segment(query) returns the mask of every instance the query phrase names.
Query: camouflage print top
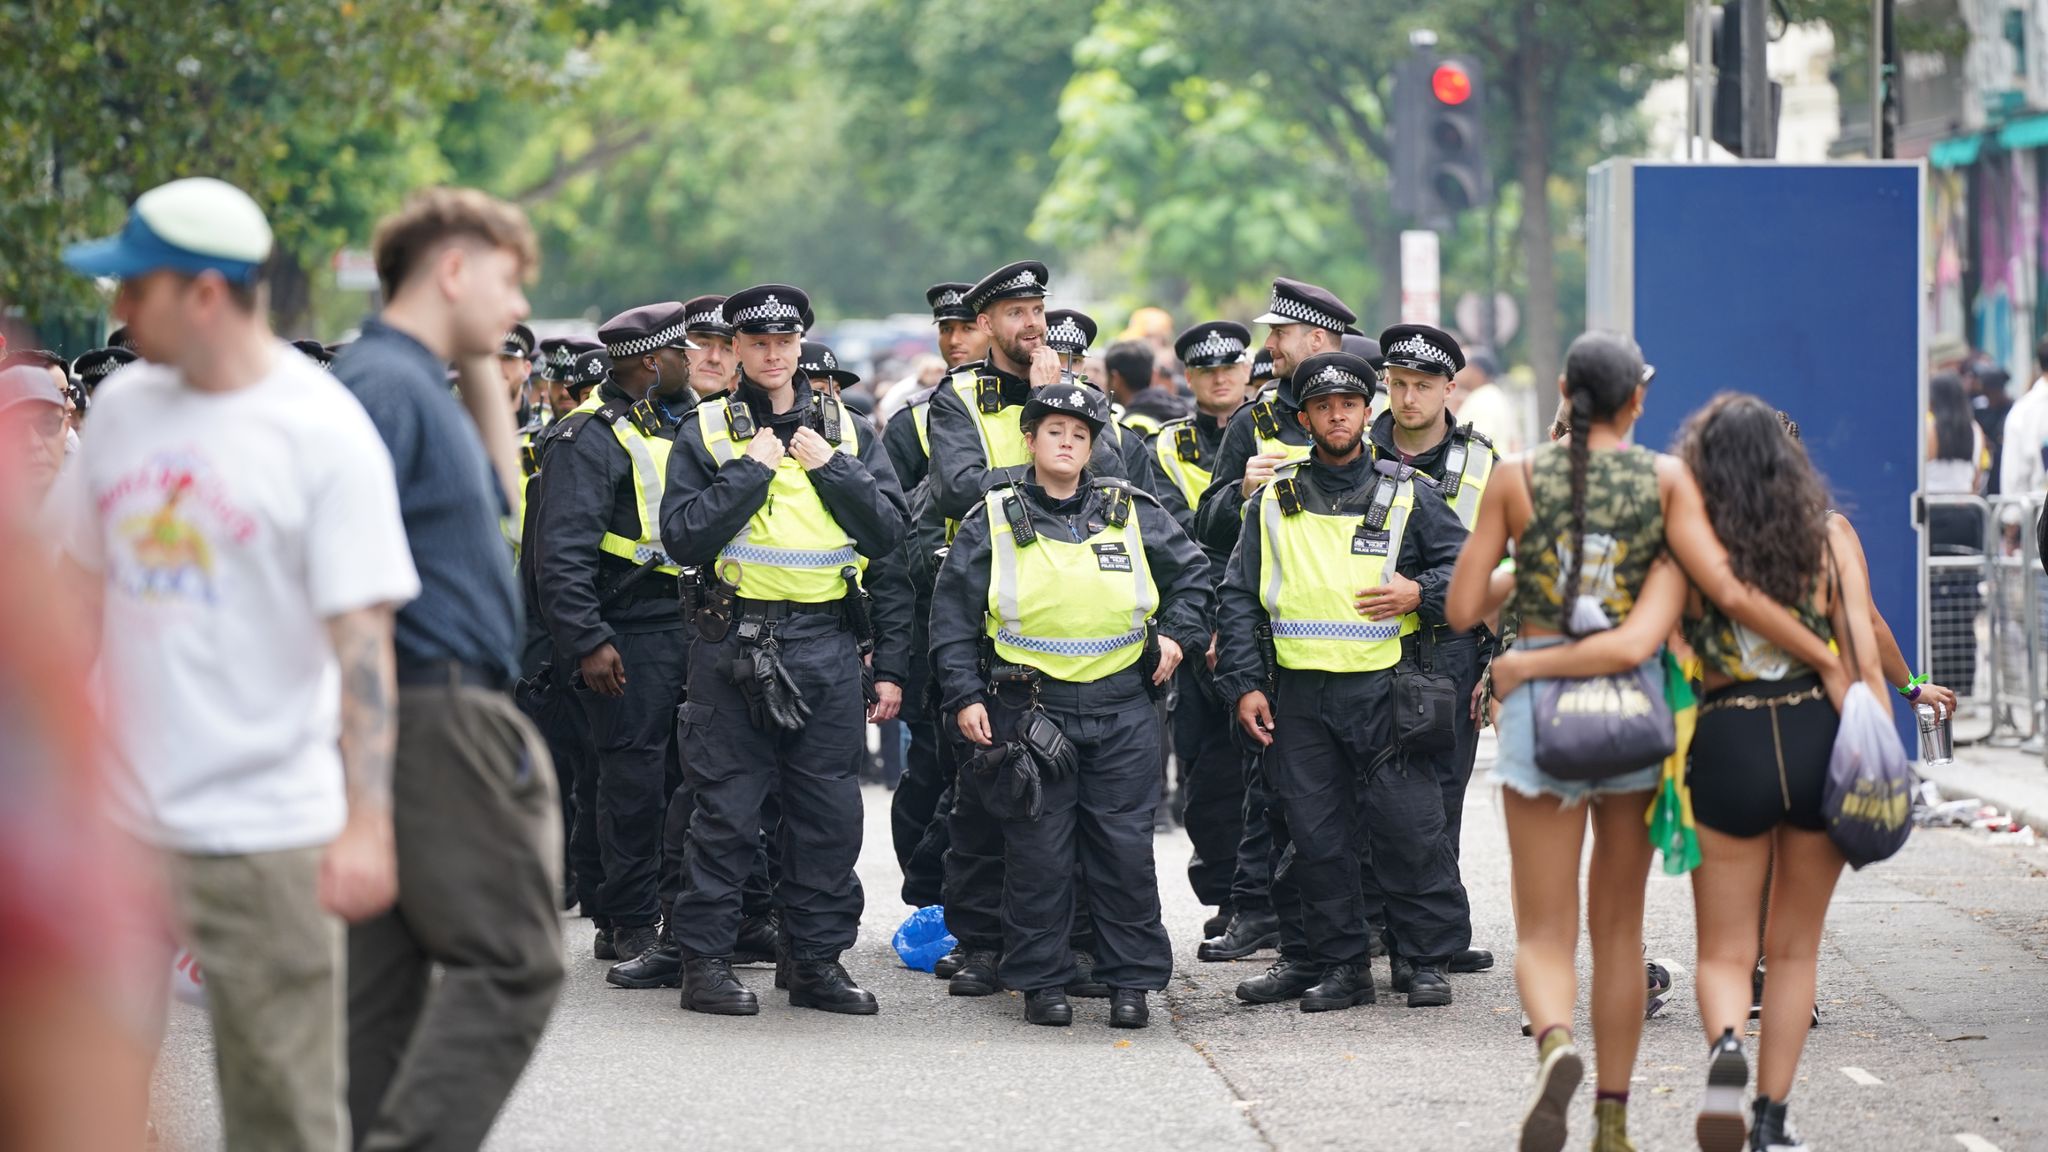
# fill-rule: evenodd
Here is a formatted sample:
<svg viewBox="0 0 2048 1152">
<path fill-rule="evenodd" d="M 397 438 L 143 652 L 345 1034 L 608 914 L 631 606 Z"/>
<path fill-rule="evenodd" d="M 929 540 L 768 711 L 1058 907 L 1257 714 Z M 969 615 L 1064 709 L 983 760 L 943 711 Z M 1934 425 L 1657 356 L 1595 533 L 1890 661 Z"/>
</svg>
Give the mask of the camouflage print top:
<svg viewBox="0 0 2048 1152">
<path fill-rule="evenodd" d="M 1788 681 L 1811 673 L 1808 667 L 1756 633 L 1727 617 L 1712 601 L 1703 599 L 1700 616 L 1686 620 L 1686 637 L 1705 667 L 1737 681 Z M 1786 606 L 1796 619 L 1823 641 L 1832 642 L 1832 623 L 1819 607 L 1817 588 L 1796 605 Z"/>
<path fill-rule="evenodd" d="M 1586 563 L 1580 578 L 1580 593 L 1598 597 L 1614 625 L 1620 625 L 1632 608 L 1652 565 L 1665 548 L 1663 512 L 1654 451 L 1639 447 L 1591 452 L 1588 464 L 1586 490 Z M 1523 629 L 1562 633 L 1561 589 L 1564 564 L 1571 547 L 1570 455 L 1564 444 L 1549 444 L 1535 450 L 1526 464 L 1533 512 L 1517 546 L 1515 602 Z"/>
</svg>

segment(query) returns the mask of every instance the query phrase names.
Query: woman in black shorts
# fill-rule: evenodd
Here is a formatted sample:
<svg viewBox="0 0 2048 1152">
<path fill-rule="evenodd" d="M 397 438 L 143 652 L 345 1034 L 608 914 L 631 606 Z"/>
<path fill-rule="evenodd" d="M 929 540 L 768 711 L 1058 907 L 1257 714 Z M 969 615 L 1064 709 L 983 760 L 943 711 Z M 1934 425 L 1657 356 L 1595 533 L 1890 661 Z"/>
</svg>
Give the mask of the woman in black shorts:
<svg viewBox="0 0 2048 1152">
<path fill-rule="evenodd" d="M 1844 861 L 1827 834 L 1820 803 L 1838 719 L 1835 707 L 1815 671 L 1729 618 L 1695 593 L 1687 613 L 1686 636 L 1703 663 L 1705 690 L 1691 751 L 1689 782 L 1703 863 L 1692 873 L 1698 934 L 1697 999 L 1710 1047 L 1708 1085 L 1697 1123 L 1698 1144 L 1707 1152 L 1802 1150 L 1784 1114 L 1814 1003 L 1816 960 L 1825 914 Z M 1884 700 L 1866 569 L 1847 522 L 1829 515 L 1826 486 L 1768 405 L 1749 395 L 1723 394 L 1688 419 L 1676 450 L 1696 478 L 1710 520 L 1738 577 L 1777 599 L 1822 640 L 1848 634 L 1870 689 Z M 1767 970 L 1753 1126 L 1746 1124 L 1742 1099 L 1749 1073 L 1739 1037 L 1748 1013 L 1767 873 L 1770 887 L 1763 945 Z"/>
</svg>

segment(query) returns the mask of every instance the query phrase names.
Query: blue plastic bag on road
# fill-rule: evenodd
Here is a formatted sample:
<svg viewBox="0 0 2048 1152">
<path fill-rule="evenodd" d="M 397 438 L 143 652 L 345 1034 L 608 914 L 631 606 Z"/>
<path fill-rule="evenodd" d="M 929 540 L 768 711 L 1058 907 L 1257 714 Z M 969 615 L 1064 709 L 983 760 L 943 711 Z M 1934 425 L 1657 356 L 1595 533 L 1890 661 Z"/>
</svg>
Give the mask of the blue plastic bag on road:
<svg viewBox="0 0 2048 1152">
<path fill-rule="evenodd" d="M 932 973 L 937 961 L 956 946 L 957 941 L 946 929 L 943 906 L 933 905 L 917 909 L 903 922 L 894 935 L 892 943 L 906 967 Z"/>
</svg>

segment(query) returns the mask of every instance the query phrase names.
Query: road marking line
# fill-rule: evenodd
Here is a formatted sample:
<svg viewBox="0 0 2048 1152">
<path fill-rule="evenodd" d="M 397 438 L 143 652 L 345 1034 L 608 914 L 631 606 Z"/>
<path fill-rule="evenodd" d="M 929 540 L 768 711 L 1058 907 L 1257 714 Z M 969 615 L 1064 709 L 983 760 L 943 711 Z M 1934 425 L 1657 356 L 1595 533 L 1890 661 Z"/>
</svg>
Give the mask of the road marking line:
<svg viewBox="0 0 2048 1152">
<path fill-rule="evenodd" d="M 1859 1067 L 1844 1067 L 1839 1070 L 1855 1083 L 1865 1087 L 1880 1086 L 1883 1081 Z"/>
<path fill-rule="evenodd" d="M 1972 1133 L 1962 1133 L 1955 1136 L 1955 1140 L 1970 1152 L 2002 1152 L 1998 1147 L 1982 1137 Z"/>
</svg>

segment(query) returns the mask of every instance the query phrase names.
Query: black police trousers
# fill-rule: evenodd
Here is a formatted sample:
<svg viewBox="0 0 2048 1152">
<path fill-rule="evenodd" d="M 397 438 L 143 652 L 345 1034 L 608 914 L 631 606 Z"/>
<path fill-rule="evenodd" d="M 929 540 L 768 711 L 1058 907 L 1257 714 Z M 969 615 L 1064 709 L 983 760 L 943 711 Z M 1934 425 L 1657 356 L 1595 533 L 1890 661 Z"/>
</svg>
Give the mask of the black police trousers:
<svg viewBox="0 0 2048 1152">
<path fill-rule="evenodd" d="M 916 631 L 901 719 L 911 737 L 903 772 L 891 800 L 892 845 L 905 878 L 904 902 L 920 907 L 939 901 L 936 870 L 931 874 L 932 889 L 913 898 L 911 861 L 940 807 L 940 799 L 948 785 L 940 766 L 941 739 L 936 726 L 938 709 L 931 703 L 931 671 L 923 643 L 923 628 Z M 920 613 L 928 612 L 929 603 L 920 603 Z"/>
<path fill-rule="evenodd" d="M 999 973 L 1006 987 L 1025 992 L 1064 985 L 1076 975 L 1071 941 L 1083 876 L 1094 933 L 1095 978 L 1113 988 L 1163 990 L 1171 973 L 1171 944 L 1162 921 L 1153 847 L 1154 821 L 1163 788 L 1158 759 L 1163 735 L 1156 708 L 1133 669 L 1091 684 L 1075 685 L 1046 679 L 1040 689 L 1041 705 L 1078 751 L 1079 770 L 1062 781 L 1044 781 L 1042 813 L 1035 819 L 1016 816 L 1001 821 L 1004 848 L 1001 917 L 1004 950 Z"/>
<path fill-rule="evenodd" d="M 699 638 L 692 644 L 688 697 L 678 720 L 686 781 L 696 799 L 684 861 L 684 885 L 673 906 L 673 938 L 688 957 L 730 957 L 742 917 L 745 889 L 759 853 L 766 806 L 771 794 L 780 800 L 778 851 L 780 868 L 773 893 L 795 960 L 832 960 L 854 944 L 864 900 L 854 870 L 862 844 L 863 810 L 855 759 L 865 741 L 865 707 L 856 642 L 837 616 L 800 615 L 774 624 L 782 662 L 811 713 L 803 730 L 756 729 L 744 698 L 730 678 L 731 663 L 742 648 L 739 623 L 716 645 Z"/>
<path fill-rule="evenodd" d="M 592 810 L 603 874 L 592 916 L 604 916 L 598 926 L 633 927 L 654 925 L 659 917 L 658 877 L 665 803 L 677 755 L 672 717 L 684 685 L 686 644 L 680 628 L 617 635 L 612 640 L 626 672 L 624 695 L 604 696 L 579 684 L 577 691 L 595 749 L 596 767 Z"/>
<path fill-rule="evenodd" d="M 686 771 L 684 780 L 672 792 L 665 815 L 659 897 L 664 914 L 666 932 L 672 936 L 674 929 L 673 907 L 685 884 L 684 862 L 688 849 L 690 824 L 696 810 L 696 798 Z M 774 910 L 773 886 L 779 871 L 779 799 L 771 793 L 764 804 L 760 846 L 742 892 L 742 916 L 747 920 L 766 916 Z M 679 729 L 683 708 L 677 707 Z M 678 747 L 682 748 L 682 737 L 678 731 Z"/>
<path fill-rule="evenodd" d="M 1213 677 L 1193 659 L 1180 666 L 1178 700 L 1172 716 L 1173 747 L 1182 771 L 1187 804 L 1181 818 L 1194 848 L 1186 871 L 1197 899 L 1204 905 L 1221 906 L 1232 902 L 1234 878 L 1244 834 L 1245 777 L 1238 745 L 1233 735 L 1235 714 L 1214 696 Z"/>
<path fill-rule="evenodd" d="M 1292 856 L 1285 866 L 1299 900 L 1310 961 L 1322 964 L 1364 963 L 1370 958 L 1366 904 L 1360 879 L 1361 843 L 1369 848 L 1375 873 L 1385 891 L 1388 928 L 1398 952 L 1420 963 L 1443 963 L 1456 948 L 1462 895 L 1443 832 L 1443 799 L 1437 779 L 1425 766 L 1408 764 L 1392 747 L 1392 671 L 1340 674 L 1282 669 L 1273 744 L 1262 758 L 1269 786 L 1284 815 Z"/>
</svg>

